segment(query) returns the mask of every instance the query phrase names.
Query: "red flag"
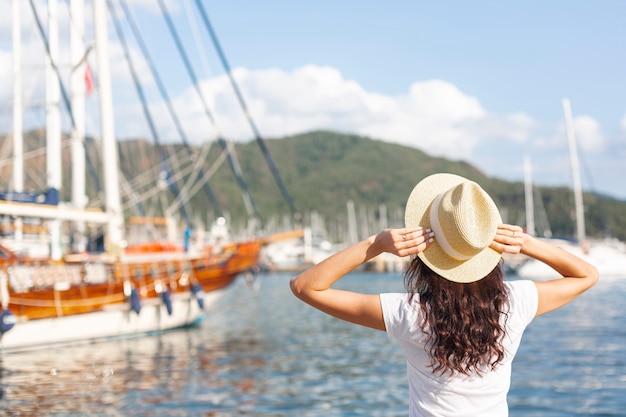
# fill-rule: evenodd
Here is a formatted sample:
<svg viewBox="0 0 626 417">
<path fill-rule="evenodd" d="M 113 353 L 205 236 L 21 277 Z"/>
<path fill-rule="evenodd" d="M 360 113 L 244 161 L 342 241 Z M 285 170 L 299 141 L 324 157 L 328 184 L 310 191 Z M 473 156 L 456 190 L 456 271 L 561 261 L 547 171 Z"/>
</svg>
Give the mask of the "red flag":
<svg viewBox="0 0 626 417">
<path fill-rule="evenodd" d="M 93 80 L 91 70 L 89 65 L 88 62 L 85 66 L 85 72 L 84 77 L 86 89 L 86 94 L 89 95 L 92 93 L 93 89 Z"/>
</svg>

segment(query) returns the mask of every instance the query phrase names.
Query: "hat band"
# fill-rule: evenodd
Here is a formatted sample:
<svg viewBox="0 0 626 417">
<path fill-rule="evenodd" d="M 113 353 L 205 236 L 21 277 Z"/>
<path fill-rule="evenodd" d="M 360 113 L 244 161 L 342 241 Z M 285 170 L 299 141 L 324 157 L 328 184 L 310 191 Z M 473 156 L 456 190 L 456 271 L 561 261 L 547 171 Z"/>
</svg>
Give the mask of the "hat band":
<svg viewBox="0 0 626 417">
<path fill-rule="evenodd" d="M 445 193 L 440 193 L 433 202 L 430 211 L 430 218 L 431 228 L 435 234 L 436 241 L 445 253 L 454 259 L 463 261 L 471 258 L 471 257 L 458 252 L 452 246 L 447 239 L 439 220 L 438 212 L 441 201 Z"/>
</svg>

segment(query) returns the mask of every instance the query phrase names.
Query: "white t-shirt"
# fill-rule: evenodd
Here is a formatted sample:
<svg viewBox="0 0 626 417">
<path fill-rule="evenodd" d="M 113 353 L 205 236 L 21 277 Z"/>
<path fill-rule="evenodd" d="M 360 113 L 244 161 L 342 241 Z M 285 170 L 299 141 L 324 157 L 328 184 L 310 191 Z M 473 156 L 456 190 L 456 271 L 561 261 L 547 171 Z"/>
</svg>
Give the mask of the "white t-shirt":
<svg viewBox="0 0 626 417">
<path fill-rule="evenodd" d="M 485 371 L 482 376 L 467 376 L 463 375 L 445 376 L 434 374 L 430 366 L 431 360 L 425 348 L 427 337 L 420 328 L 421 316 L 418 297 L 414 297 L 413 305 L 408 303 L 408 295 L 398 293 L 380 294 L 381 305 L 388 336 L 398 341 L 402 348 L 407 362 L 410 407 L 409 411 L 410 417 L 437 416 L 499 417 L 508 416 L 507 394 L 510 386 L 511 364 L 519 346 L 524 330 L 534 317 L 538 306 L 538 295 L 536 287 L 532 281 L 506 281 L 510 294 L 510 309 L 505 330 L 506 334 L 503 341 L 506 353 L 504 359 L 494 371 Z"/>
</svg>

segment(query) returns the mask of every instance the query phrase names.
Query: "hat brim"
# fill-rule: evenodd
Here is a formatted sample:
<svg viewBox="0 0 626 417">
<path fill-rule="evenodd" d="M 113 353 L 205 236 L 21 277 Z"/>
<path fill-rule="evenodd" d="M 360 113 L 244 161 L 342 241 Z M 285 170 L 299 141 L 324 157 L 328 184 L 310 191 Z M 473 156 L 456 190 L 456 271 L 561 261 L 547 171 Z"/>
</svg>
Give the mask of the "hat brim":
<svg viewBox="0 0 626 417">
<path fill-rule="evenodd" d="M 489 247 L 486 248 L 468 260 L 460 261 L 449 257 L 437 242 L 437 235 L 427 249 L 417 255 L 428 267 L 441 276 L 453 282 L 466 283 L 478 281 L 483 278 L 493 270 L 501 259 L 501 253 Z M 408 198 L 405 210 L 405 227 L 419 227 L 430 228 L 430 208 L 432 203 L 439 194 L 469 180 L 457 175 L 446 173 L 438 173 L 425 178 L 416 185 Z M 503 223 L 498 212 L 498 224 Z"/>
</svg>

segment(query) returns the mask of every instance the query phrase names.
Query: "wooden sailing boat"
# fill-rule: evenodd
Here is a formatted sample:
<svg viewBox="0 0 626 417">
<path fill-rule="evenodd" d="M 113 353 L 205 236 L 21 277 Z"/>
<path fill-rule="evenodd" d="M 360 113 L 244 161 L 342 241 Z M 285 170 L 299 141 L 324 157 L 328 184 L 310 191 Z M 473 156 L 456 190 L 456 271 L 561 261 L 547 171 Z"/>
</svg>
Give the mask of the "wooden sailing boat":
<svg viewBox="0 0 626 417">
<path fill-rule="evenodd" d="M 188 249 L 183 245 L 158 242 L 141 243 L 126 247 L 123 237 L 124 222 L 119 198 L 110 77 L 107 63 L 108 59 L 105 0 L 95 0 L 93 4 L 99 71 L 102 134 L 106 203 L 106 211 L 86 211 L 79 205 L 71 208 L 58 204 L 39 204 L 32 201 L 0 201 L 0 214 L 16 218 L 15 234 L 19 236 L 23 233 L 22 218 L 46 219 L 52 235 L 50 257 L 36 259 L 15 254 L 7 247 L 0 244 L 0 352 L 41 348 L 52 345 L 120 336 L 129 336 L 188 325 L 198 321 L 212 300 L 240 274 L 249 271 L 257 265 L 262 242 L 256 239 Z M 62 221 L 74 221 L 80 224 L 91 222 L 105 224 L 107 231 L 107 252 L 99 254 L 80 253 L 62 256 L 57 246 Z M 50 174 L 52 195 L 57 195 L 60 182 L 56 174 Z M 49 165 L 60 169 L 59 155 L 48 160 Z M 13 196 L 24 196 L 21 183 L 17 182 Z M 79 124 L 74 123 L 73 135 L 77 134 Z M 20 154 L 14 166 L 21 168 Z M 48 50 L 49 61 L 54 65 L 53 58 Z M 16 8 L 21 4 L 19 0 L 12 4 Z M 75 11 L 74 19 L 81 14 Z"/>
<path fill-rule="evenodd" d="M 216 297 L 219 290 L 231 284 L 240 273 L 248 271 L 257 264 L 261 243 L 253 241 L 234 245 L 219 255 L 191 255 L 170 250 L 159 252 L 155 250 L 139 255 L 125 255 L 109 260 L 99 257 L 83 257 L 67 258 L 61 263 L 20 260 L 0 246 L 2 259 L 0 278 L 4 297 L 0 342 L 0 350 L 5 351 L 39 348 L 55 344 L 159 331 L 192 324 L 201 318 L 203 312 Z"/>
</svg>

